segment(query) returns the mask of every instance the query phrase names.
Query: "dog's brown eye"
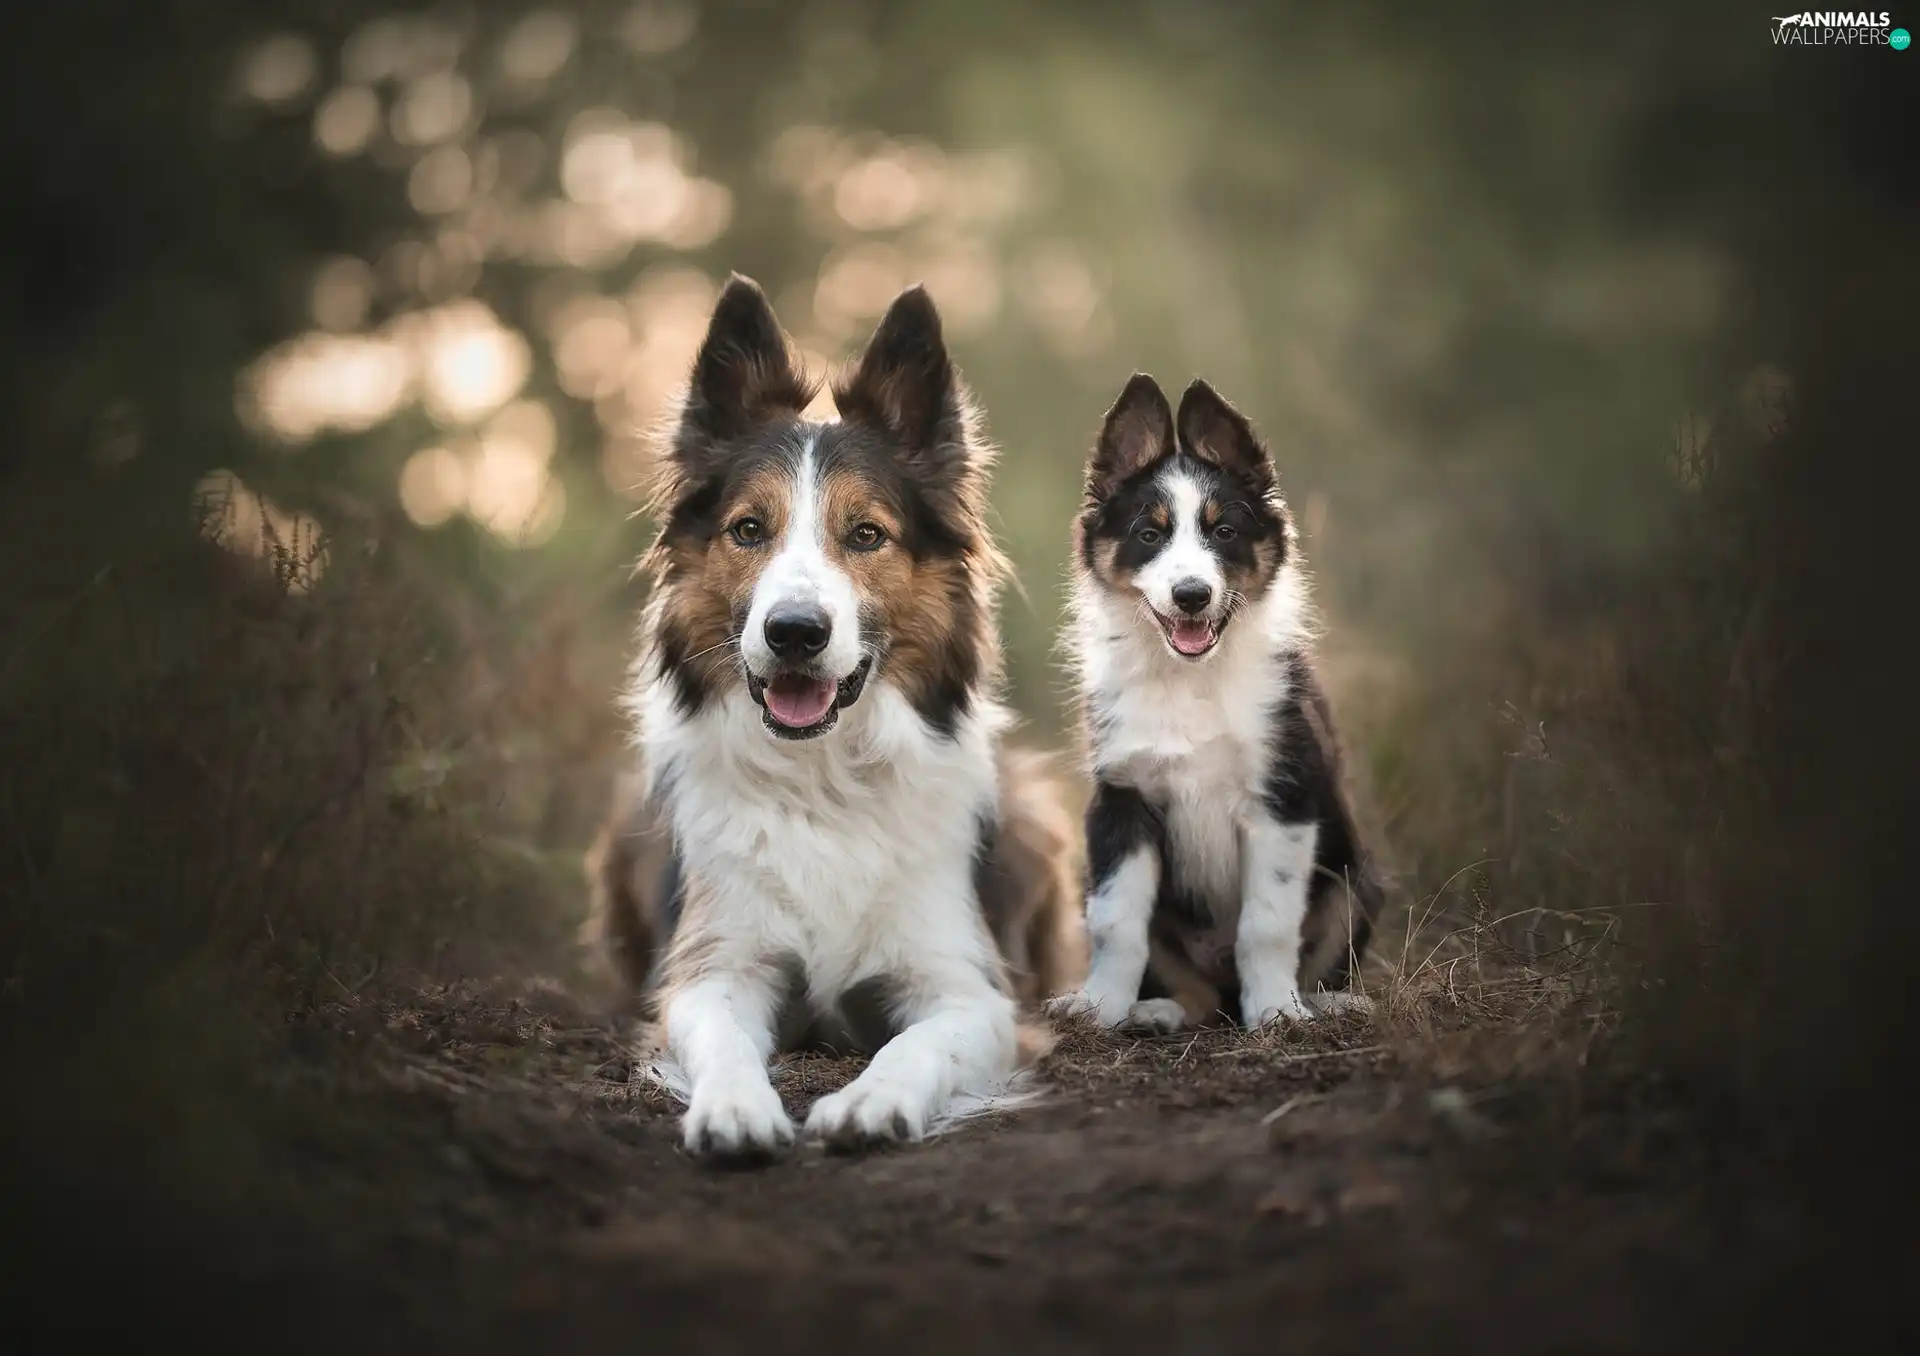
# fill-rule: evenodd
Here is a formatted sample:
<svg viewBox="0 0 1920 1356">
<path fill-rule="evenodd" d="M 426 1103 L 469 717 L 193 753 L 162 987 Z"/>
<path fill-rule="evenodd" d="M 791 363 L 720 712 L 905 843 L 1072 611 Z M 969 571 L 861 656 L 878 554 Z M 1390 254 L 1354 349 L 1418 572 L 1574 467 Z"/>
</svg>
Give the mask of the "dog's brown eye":
<svg viewBox="0 0 1920 1356">
<path fill-rule="evenodd" d="M 864 522 L 855 526 L 849 535 L 848 541 L 853 550 L 870 551 L 878 549 L 887 539 L 885 531 L 877 525 L 870 522 Z"/>
<path fill-rule="evenodd" d="M 760 544 L 764 539 L 764 526 L 760 520 L 751 516 L 740 518 L 730 526 L 729 531 L 734 540 L 742 546 L 752 546 Z"/>
<path fill-rule="evenodd" d="M 1146 545 L 1153 545 L 1159 543 L 1162 538 L 1162 532 L 1158 529 L 1150 526 L 1140 527 L 1136 533 L 1136 537 L 1139 542 Z"/>
<path fill-rule="evenodd" d="M 1215 541 L 1222 543 L 1232 541 L 1237 535 L 1237 530 L 1232 524 L 1222 523 L 1213 528 L 1212 536 Z"/>
</svg>

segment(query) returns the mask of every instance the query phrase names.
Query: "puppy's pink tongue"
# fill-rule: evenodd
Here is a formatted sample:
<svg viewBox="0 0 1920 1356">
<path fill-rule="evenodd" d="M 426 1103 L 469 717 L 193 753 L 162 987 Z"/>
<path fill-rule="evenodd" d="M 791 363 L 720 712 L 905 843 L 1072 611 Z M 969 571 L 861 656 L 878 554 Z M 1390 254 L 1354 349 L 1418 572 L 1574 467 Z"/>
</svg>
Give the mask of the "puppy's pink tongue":
<svg viewBox="0 0 1920 1356">
<path fill-rule="evenodd" d="M 1186 655 L 1198 655 L 1208 650 L 1214 641 L 1214 629 L 1211 623 L 1203 621 L 1180 620 L 1173 623 L 1171 630 L 1173 644 L 1178 651 Z"/>
<path fill-rule="evenodd" d="M 829 681 L 804 678 L 798 675 L 783 674 L 770 681 L 763 692 L 766 708 L 776 721 L 789 728 L 804 729 L 820 722 L 831 708 L 835 698 L 835 685 Z"/>
</svg>

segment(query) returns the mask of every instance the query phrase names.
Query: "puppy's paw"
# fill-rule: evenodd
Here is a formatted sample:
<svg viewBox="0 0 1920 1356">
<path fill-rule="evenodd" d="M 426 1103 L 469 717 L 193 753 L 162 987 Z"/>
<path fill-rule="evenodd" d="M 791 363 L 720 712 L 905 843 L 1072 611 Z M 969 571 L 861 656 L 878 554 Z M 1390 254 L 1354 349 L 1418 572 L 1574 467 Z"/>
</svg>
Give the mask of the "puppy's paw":
<svg viewBox="0 0 1920 1356">
<path fill-rule="evenodd" d="M 1123 1030 L 1154 1034 L 1169 1034 L 1183 1029 L 1187 1023 L 1185 1011 L 1177 1000 L 1169 998 L 1157 998 L 1133 1003 L 1121 1025 Z"/>
<path fill-rule="evenodd" d="M 794 1142 L 795 1130 L 776 1091 L 764 1077 L 696 1085 L 683 1124 L 683 1145 L 689 1153 L 718 1160 L 752 1160 L 772 1157 Z"/>
<path fill-rule="evenodd" d="M 1333 991 L 1321 990 L 1315 992 L 1309 999 L 1310 1004 L 1319 1014 L 1327 1016 L 1356 1015 L 1369 1015 L 1375 1010 L 1374 1000 L 1365 995 L 1346 990 Z"/>
<path fill-rule="evenodd" d="M 836 1149 L 854 1150 L 916 1141 L 924 1137 L 929 1111 L 923 1100 L 895 1084 L 861 1077 L 847 1087 L 816 1102 L 806 1120 L 806 1132 Z"/>
<path fill-rule="evenodd" d="M 1284 989 L 1261 993 L 1250 991 L 1246 994 L 1243 1004 L 1243 1023 L 1250 1029 L 1281 1023 L 1308 1023 L 1320 1015 L 1302 996 L 1296 986 Z"/>
<path fill-rule="evenodd" d="M 1110 1029 L 1125 1021 L 1133 1004 L 1131 1000 L 1082 988 L 1047 1000 L 1046 1011 L 1050 1017 L 1063 1020 L 1087 1019 L 1102 1029 Z"/>
</svg>

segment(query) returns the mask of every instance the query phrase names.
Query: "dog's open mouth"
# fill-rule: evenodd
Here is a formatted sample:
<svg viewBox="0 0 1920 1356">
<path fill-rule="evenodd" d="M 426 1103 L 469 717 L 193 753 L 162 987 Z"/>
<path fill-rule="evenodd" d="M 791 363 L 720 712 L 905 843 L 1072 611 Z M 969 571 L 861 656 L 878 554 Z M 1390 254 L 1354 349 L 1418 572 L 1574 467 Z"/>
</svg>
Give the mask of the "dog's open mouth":
<svg viewBox="0 0 1920 1356">
<path fill-rule="evenodd" d="M 1203 619 L 1187 618 L 1170 619 L 1155 613 L 1156 617 L 1170 646 L 1183 657 L 1197 658 L 1207 654 L 1218 642 L 1225 623 L 1225 618 L 1218 622 Z"/>
<path fill-rule="evenodd" d="M 749 695 L 762 707 L 764 724 L 777 736 L 792 739 L 811 738 L 835 727 L 840 711 L 852 705 L 861 694 L 873 660 L 868 655 L 850 675 L 837 681 L 802 671 L 784 669 L 765 679 L 748 672 Z"/>
</svg>

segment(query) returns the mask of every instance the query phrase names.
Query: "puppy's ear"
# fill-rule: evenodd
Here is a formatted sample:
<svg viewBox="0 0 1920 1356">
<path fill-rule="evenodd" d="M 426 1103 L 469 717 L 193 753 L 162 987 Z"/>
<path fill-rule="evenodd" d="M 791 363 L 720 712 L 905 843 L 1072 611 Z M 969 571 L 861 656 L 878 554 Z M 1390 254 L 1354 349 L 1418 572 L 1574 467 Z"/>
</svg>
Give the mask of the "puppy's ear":
<svg viewBox="0 0 1920 1356">
<path fill-rule="evenodd" d="M 1211 463 L 1253 485 L 1264 494 L 1273 490 L 1275 476 L 1271 457 L 1248 421 L 1205 381 L 1196 378 L 1183 393 L 1177 418 L 1179 444 L 1191 455 Z"/>
<path fill-rule="evenodd" d="M 1086 496 L 1091 503 L 1103 502 L 1126 480 L 1173 451 L 1175 444 L 1175 421 L 1165 394 L 1151 376 L 1136 372 L 1107 413 L 1087 469 Z"/>
<path fill-rule="evenodd" d="M 734 273 L 719 296 L 695 364 L 682 421 L 683 428 L 712 443 L 736 437 L 775 414 L 798 414 L 812 399 L 812 389 L 794 361 L 770 303 L 761 288 L 752 280 Z"/>
<path fill-rule="evenodd" d="M 833 389 L 836 403 L 844 419 L 886 432 L 927 473 L 940 473 L 965 462 L 969 449 L 967 396 L 945 346 L 939 312 L 923 286 L 916 285 L 902 292 L 887 309 L 852 375 Z"/>
</svg>

